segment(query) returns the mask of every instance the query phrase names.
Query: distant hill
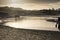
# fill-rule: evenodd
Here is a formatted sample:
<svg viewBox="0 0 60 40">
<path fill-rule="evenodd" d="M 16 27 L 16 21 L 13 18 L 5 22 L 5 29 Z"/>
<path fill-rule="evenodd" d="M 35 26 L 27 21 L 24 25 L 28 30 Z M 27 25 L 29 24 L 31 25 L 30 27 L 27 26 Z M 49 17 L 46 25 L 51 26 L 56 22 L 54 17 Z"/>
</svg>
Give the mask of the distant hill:
<svg viewBox="0 0 60 40">
<path fill-rule="evenodd" d="M 54 16 L 55 15 L 60 15 L 60 8 L 58 9 L 53 9 L 55 8 L 50 9 L 46 9 L 38 10 L 25 10 L 21 8 L 17 8 L 5 6 L 6 7 L 0 7 L 0 12 L 10 13 L 8 14 L 11 16 L 17 15 L 22 16 L 41 16 L 50 15 Z"/>
</svg>

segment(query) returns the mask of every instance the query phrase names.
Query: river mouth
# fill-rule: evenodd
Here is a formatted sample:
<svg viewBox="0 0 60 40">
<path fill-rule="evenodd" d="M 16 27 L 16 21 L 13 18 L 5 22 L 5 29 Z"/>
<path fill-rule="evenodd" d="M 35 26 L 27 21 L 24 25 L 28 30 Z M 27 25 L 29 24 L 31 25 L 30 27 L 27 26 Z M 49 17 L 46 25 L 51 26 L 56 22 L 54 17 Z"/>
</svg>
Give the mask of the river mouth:
<svg viewBox="0 0 60 40">
<path fill-rule="evenodd" d="M 25 17 L 22 19 L 16 21 L 12 21 L 5 23 L 5 25 L 15 28 L 19 28 L 28 29 L 41 30 L 48 30 L 55 31 L 59 31 L 55 26 L 56 23 L 54 22 L 50 22 L 45 20 L 50 18 L 40 17 L 26 17 L 28 16 Z M 53 19 L 55 18 L 51 18 L 49 19 Z"/>
</svg>

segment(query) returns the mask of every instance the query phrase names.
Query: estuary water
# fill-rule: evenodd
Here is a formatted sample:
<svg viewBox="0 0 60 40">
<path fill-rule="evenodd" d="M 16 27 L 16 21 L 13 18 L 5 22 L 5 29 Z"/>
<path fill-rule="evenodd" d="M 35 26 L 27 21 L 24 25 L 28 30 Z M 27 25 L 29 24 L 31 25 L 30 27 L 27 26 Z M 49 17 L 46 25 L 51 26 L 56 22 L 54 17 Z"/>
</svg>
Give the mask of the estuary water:
<svg viewBox="0 0 60 40">
<path fill-rule="evenodd" d="M 20 28 L 27 29 L 40 30 L 46 30 L 55 31 L 59 31 L 58 28 L 55 27 L 56 23 L 57 22 L 51 22 L 46 20 L 51 19 L 55 19 L 57 18 L 47 17 L 34 17 L 28 16 L 24 16 L 22 17 L 17 20 L 16 21 L 13 19 L 10 20 L 14 20 L 14 21 L 10 22 L 6 22 L 8 23 L 4 24 L 14 28 Z"/>
</svg>

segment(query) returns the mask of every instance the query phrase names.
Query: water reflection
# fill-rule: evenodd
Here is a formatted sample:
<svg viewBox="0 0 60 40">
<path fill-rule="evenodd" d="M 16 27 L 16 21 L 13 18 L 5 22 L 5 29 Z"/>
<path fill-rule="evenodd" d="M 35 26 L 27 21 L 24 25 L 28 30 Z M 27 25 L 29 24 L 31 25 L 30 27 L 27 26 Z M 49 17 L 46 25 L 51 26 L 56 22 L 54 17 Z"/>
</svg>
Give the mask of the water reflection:
<svg viewBox="0 0 60 40">
<path fill-rule="evenodd" d="M 22 21 L 21 19 L 17 21 L 9 22 L 5 23 L 7 24 L 4 24 L 15 28 L 20 28 L 29 29 L 42 30 L 49 30 L 58 31 L 58 30 L 55 26 L 56 23 L 52 21 L 52 22 L 46 20 L 50 19 L 54 19 L 55 20 L 57 18 L 47 17 L 30 17 L 24 16 L 26 17 L 23 17 Z"/>
</svg>

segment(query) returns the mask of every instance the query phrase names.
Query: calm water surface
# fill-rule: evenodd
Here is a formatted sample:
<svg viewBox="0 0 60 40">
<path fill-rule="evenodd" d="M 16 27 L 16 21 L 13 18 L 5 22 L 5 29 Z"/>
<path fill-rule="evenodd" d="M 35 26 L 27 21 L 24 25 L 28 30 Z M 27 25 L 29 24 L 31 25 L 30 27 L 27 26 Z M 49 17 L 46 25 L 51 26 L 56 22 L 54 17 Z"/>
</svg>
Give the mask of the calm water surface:
<svg viewBox="0 0 60 40">
<path fill-rule="evenodd" d="M 48 19 L 55 19 L 51 17 L 22 17 L 22 19 L 17 20 L 19 21 L 8 22 L 4 25 L 7 25 L 11 27 L 18 28 L 28 29 L 41 30 L 50 30 L 55 31 L 59 31 L 55 26 L 56 23 L 54 22 L 45 21 Z"/>
</svg>

